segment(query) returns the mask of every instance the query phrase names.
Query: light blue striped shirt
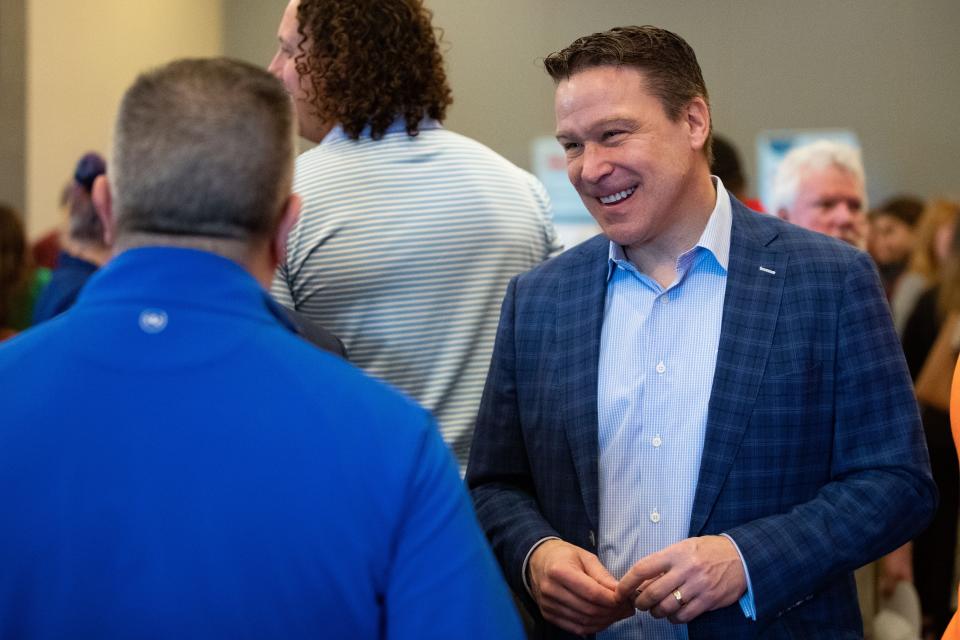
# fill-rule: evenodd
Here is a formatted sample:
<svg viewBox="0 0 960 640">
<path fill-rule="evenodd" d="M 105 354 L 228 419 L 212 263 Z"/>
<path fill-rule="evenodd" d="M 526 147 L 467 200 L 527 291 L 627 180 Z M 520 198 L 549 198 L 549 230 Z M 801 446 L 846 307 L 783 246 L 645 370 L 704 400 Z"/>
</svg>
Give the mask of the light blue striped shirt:
<svg viewBox="0 0 960 640">
<path fill-rule="evenodd" d="M 444 437 L 464 468 L 495 337 L 501 302 L 510 277 L 531 268 L 559 249 L 551 219 L 548 195 L 538 180 L 480 143 L 447 130 L 434 120 L 422 121 L 418 136 L 408 136 L 404 120 L 397 120 L 378 141 L 365 133 L 357 140 L 350 139 L 339 126 L 333 128 L 319 145 L 297 158 L 293 188 L 303 199 L 303 211 L 288 240 L 286 262 L 280 267 L 271 290 L 275 297 L 336 334 L 345 344 L 351 361 L 372 375 L 394 385 L 434 413 Z"/>
<path fill-rule="evenodd" d="M 601 561 L 618 580 L 641 558 L 687 538 L 703 448 L 708 407 L 715 369 L 727 275 L 732 217 L 729 197 L 721 182 L 714 177 L 717 194 L 716 205 L 697 244 L 677 259 L 675 280 L 666 290 L 627 259 L 622 247 L 611 242 L 607 291 L 600 349 L 598 400 L 599 428 L 599 488 L 600 510 L 598 549 Z M 599 634 L 598 639 L 687 639 L 687 626 L 654 619 L 648 612 L 640 612 Z M 747 601 L 749 592 L 741 602 L 748 616 Z"/>
</svg>

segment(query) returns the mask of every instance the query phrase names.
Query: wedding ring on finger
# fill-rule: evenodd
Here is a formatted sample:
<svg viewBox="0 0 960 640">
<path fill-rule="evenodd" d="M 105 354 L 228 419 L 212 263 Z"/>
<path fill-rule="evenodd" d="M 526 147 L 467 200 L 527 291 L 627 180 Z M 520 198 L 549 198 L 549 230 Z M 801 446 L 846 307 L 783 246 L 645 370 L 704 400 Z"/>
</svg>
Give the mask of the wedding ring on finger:
<svg viewBox="0 0 960 640">
<path fill-rule="evenodd" d="M 679 588 L 674 591 L 673 590 L 673 595 L 681 607 L 682 607 L 686 604 L 683 599 L 680 589 Z"/>
</svg>

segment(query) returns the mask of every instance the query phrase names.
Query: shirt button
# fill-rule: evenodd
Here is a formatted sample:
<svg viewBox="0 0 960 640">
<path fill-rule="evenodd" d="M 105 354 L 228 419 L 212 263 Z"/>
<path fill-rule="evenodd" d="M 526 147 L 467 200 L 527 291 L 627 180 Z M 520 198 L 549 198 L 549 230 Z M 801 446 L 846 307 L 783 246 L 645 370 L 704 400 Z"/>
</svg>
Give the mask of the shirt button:
<svg viewBox="0 0 960 640">
<path fill-rule="evenodd" d="M 659 523 L 661 518 L 659 512 L 655 510 L 653 511 L 652 511 L 649 517 L 650 517 L 650 521 L 654 523 L 655 524 Z"/>
<path fill-rule="evenodd" d="M 669 303 L 669 296 L 666 294 L 662 294 L 659 299 L 661 304 L 661 305 L 665 305 Z"/>
<path fill-rule="evenodd" d="M 662 439 L 661 439 L 660 435 L 657 435 L 653 437 L 652 441 L 652 445 L 655 447 L 660 447 L 662 443 Z"/>
<path fill-rule="evenodd" d="M 656 366 L 656 372 L 659 374 L 663 374 L 666 370 L 665 364 L 661 361 Z"/>
</svg>

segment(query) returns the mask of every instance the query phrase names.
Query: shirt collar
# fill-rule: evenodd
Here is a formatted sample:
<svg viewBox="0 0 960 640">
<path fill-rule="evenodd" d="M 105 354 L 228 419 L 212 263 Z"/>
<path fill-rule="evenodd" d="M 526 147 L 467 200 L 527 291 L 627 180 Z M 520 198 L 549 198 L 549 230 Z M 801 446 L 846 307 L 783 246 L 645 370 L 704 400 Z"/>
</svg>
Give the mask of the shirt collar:
<svg viewBox="0 0 960 640">
<path fill-rule="evenodd" d="M 342 125 L 336 124 L 324 137 L 320 143 L 321 145 L 337 141 L 350 139 L 344 131 Z M 393 121 L 383 134 L 388 135 L 402 132 L 406 133 L 406 122 L 405 118 L 399 117 Z M 442 128 L 442 123 L 433 118 L 425 117 L 420 122 L 417 129 L 421 131 Z M 361 133 L 360 139 L 369 138 L 371 129 L 368 124 Z"/>
<path fill-rule="evenodd" d="M 214 311 L 278 322 L 293 333 L 301 333 L 296 325 L 244 267 L 231 260 L 213 253 L 189 248 L 158 246 L 150 246 L 125 250 L 113 258 L 94 274 L 78 296 L 77 308 L 122 302 L 159 308 L 170 307 L 187 307 L 195 310 Z"/>
<path fill-rule="evenodd" d="M 709 251 L 725 272 L 728 270 L 731 230 L 732 224 L 732 210 L 729 196 L 720 179 L 715 176 L 711 176 L 716 192 L 716 201 L 707 223 L 699 239 L 692 249 L 683 255 L 687 255 L 699 248 Z M 607 281 L 611 277 L 618 264 L 631 265 L 623 247 L 612 240 L 609 244 Z"/>
</svg>

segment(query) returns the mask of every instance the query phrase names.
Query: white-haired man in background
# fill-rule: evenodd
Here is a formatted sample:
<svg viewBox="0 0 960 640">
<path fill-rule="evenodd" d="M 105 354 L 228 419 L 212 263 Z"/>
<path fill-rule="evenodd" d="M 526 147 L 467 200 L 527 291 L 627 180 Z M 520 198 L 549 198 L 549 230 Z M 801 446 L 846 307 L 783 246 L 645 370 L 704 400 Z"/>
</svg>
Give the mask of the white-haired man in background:
<svg viewBox="0 0 960 640">
<path fill-rule="evenodd" d="M 781 163 L 774 178 L 772 199 L 769 210 L 783 219 L 805 228 L 837 238 L 861 249 L 865 249 L 868 229 L 865 178 L 860 152 L 850 145 L 828 140 L 822 140 L 792 149 Z"/>
</svg>

